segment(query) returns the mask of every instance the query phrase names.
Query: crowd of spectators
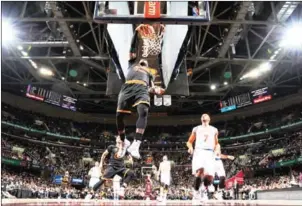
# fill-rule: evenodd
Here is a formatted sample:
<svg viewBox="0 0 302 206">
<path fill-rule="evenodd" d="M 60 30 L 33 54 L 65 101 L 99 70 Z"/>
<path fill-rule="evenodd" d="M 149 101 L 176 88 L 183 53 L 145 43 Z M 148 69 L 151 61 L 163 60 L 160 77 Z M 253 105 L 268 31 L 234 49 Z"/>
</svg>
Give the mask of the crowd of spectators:
<svg viewBox="0 0 302 206">
<path fill-rule="evenodd" d="M 71 176 L 86 179 L 89 170 L 107 146 L 114 143 L 115 125 L 102 125 L 95 123 L 78 123 L 67 120 L 48 117 L 35 113 L 21 110 L 4 104 L 1 120 L 41 131 L 48 131 L 53 133 L 71 136 L 85 136 L 97 140 L 101 139 L 105 144 L 100 148 L 92 148 L 87 145 L 75 144 L 71 141 L 64 141 L 57 138 L 53 139 L 48 138 L 43 134 L 30 133 L 13 127 L 6 127 L 2 129 L 1 156 L 8 159 L 19 160 L 23 162 L 31 162 L 27 165 L 38 165 L 44 175 L 37 176 L 31 175 L 29 167 L 21 172 L 15 172 L 10 169 L 4 171 L 1 178 L 3 194 L 7 197 L 58 198 L 84 198 L 88 191 L 87 188 L 77 189 L 73 187 L 63 188 L 52 183 L 52 176 L 69 171 Z M 242 141 L 232 141 L 223 145 L 223 153 L 237 157 L 234 161 L 223 161 L 229 178 L 240 170 L 244 170 L 246 174 L 250 173 L 255 175 L 247 175 L 245 183 L 241 188 L 242 198 L 253 198 L 249 196 L 256 190 L 290 187 L 302 180 L 299 176 L 300 167 L 296 173 L 292 171 L 286 175 L 274 174 L 276 176 L 257 176 L 255 172 L 262 169 L 273 170 L 279 167 L 282 162 L 297 159 L 302 156 L 302 129 L 296 129 L 267 135 Z M 187 152 L 184 144 L 192 127 L 176 126 L 149 129 L 146 133 L 147 144 L 143 148 L 143 160 L 135 162 L 136 173 L 139 181 L 133 182 L 126 192 L 126 199 L 142 199 L 144 195 L 144 190 L 141 167 L 150 167 L 154 165 L 158 167 L 164 154 L 176 163 L 172 173 L 173 183 L 168 195 L 168 199 L 191 199 L 192 180 L 191 169 L 191 157 Z M 228 122 L 221 122 L 216 125 L 221 132 L 221 136 L 230 136 L 241 135 L 273 128 L 302 120 L 301 107 L 294 106 L 279 112 L 267 113 L 261 116 L 238 118 Z M 108 187 L 103 189 L 100 198 L 113 198 L 113 189 Z M 149 143 L 153 142 L 163 146 L 169 143 L 177 145 L 172 147 L 159 147 L 159 149 L 149 148 Z M 233 197 L 231 189 L 228 196 Z M 147 161 L 151 156 L 151 161 Z"/>
</svg>

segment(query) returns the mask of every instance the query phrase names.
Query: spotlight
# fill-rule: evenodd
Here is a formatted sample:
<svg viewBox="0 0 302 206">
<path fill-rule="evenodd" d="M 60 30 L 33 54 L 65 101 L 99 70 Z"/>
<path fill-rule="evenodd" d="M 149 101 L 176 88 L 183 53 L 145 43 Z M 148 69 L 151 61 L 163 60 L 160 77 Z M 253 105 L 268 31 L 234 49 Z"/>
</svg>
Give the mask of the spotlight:
<svg viewBox="0 0 302 206">
<path fill-rule="evenodd" d="M 42 74 L 44 76 L 53 76 L 54 75 L 52 71 L 50 69 L 44 68 L 43 67 L 39 69 L 40 74 Z"/>
<path fill-rule="evenodd" d="M 5 43 L 10 43 L 14 42 L 17 38 L 17 33 L 15 29 L 13 28 L 13 24 L 10 22 L 6 20 L 3 20 L 2 25 L 2 41 L 5 45 Z"/>
<path fill-rule="evenodd" d="M 213 83 L 210 87 L 211 90 L 215 90 L 216 89 L 216 85 L 214 84 Z"/>
<path fill-rule="evenodd" d="M 289 28 L 287 28 L 281 41 L 279 45 L 280 47 L 284 47 L 290 49 L 297 49 L 302 50 L 302 41 L 301 37 L 302 31 L 302 22 L 298 22 L 300 23 L 296 23 L 292 24 Z"/>
</svg>

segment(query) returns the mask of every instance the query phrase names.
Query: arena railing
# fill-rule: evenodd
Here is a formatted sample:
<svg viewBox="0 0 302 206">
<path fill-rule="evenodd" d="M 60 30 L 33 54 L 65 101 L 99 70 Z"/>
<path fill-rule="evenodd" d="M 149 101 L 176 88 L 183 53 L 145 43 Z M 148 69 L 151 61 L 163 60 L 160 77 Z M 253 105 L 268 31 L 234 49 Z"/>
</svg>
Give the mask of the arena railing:
<svg viewBox="0 0 302 206">
<path fill-rule="evenodd" d="M 298 122 L 293 123 L 281 126 L 281 127 L 274 128 L 272 129 L 268 129 L 264 131 L 258 132 L 250 133 L 243 135 L 231 137 L 219 138 L 219 140 L 220 142 L 225 141 L 242 139 L 256 136 L 268 134 L 275 132 L 278 132 L 282 130 L 289 129 L 293 128 L 297 126 L 301 126 L 302 125 L 302 121 L 298 121 Z M 56 137 L 57 138 L 82 141 L 85 142 L 90 142 L 91 140 L 87 138 L 82 137 L 78 137 L 62 135 L 49 132 L 26 127 L 15 124 L 5 121 L 1 121 L 2 124 L 8 126 L 9 126 L 20 129 L 25 131 L 43 134 L 50 136 Z"/>
</svg>

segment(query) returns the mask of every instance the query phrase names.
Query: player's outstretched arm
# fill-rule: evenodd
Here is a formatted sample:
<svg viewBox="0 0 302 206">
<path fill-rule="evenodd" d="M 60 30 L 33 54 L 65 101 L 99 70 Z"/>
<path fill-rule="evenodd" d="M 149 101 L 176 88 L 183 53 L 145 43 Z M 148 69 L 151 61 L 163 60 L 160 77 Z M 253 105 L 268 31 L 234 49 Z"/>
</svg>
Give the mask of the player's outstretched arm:
<svg viewBox="0 0 302 206">
<path fill-rule="evenodd" d="M 100 164 L 99 166 L 101 170 L 102 170 L 104 163 L 105 159 L 109 153 L 109 151 L 107 150 L 105 150 L 101 157 Z"/>
<path fill-rule="evenodd" d="M 220 154 L 220 158 L 222 159 L 226 159 L 233 160 L 236 158 L 234 156 L 228 155 Z"/>
<path fill-rule="evenodd" d="M 188 146 L 188 153 L 193 154 L 194 149 L 193 148 L 193 144 L 196 138 L 196 132 L 194 130 L 196 129 L 194 128 L 191 134 L 187 143 L 186 144 L 187 148 Z"/>
</svg>

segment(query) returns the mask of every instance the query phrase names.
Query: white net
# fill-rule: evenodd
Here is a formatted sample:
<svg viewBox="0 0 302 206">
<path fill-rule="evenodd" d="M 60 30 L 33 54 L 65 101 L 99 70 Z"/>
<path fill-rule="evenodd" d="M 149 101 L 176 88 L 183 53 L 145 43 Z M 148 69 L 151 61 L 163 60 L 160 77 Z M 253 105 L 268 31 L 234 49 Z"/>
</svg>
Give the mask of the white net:
<svg viewBox="0 0 302 206">
<path fill-rule="evenodd" d="M 150 55 L 154 56 L 159 54 L 161 52 L 161 48 L 162 38 L 157 36 L 154 38 L 143 38 L 143 43 L 142 52 L 143 52 L 142 56 L 146 58 L 147 57 Z"/>
<path fill-rule="evenodd" d="M 157 32 L 155 30 L 153 26 L 149 25 L 140 25 L 137 29 L 139 32 L 143 41 L 142 52 L 142 57 L 146 58 L 147 57 L 151 55 L 154 56 L 159 55 L 161 51 L 162 42 L 163 38 L 164 29 L 164 25 L 160 25 Z"/>
</svg>

